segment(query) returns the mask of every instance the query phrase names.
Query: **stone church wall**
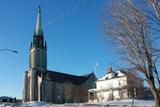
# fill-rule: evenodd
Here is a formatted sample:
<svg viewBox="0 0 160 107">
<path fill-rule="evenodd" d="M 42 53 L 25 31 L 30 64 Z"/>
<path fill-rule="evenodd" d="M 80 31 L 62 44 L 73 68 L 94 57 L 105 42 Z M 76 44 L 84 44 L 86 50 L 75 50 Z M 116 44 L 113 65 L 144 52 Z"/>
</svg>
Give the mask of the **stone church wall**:
<svg viewBox="0 0 160 107">
<path fill-rule="evenodd" d="M 94 88 L 96 88 L 96 82 L 95 84 L 96 79 L 95 75 L 91 75 L 93 76 L 89 76 L 91 77 L 82 85 L 88 88 L 88 90 Z"/>
<path fill-rule="evenodd" d="M 52 102 L 53 100 L 54 93 L 53 92 L 53 82 L 51 81 L 43 81 L 45 89 L 44 88 L 44 93 L 43 93 L 45 97 L 44 100 L 47 102 Z"/>
<path fill-rule="evenodd" d="M 62 94 L 63 92 L 63 88 L 61 83 L 54 82 L 53 88 L 52 92 L 53 90 L 53 103 L 63 103 L 63 98 Z"/>
</svg>

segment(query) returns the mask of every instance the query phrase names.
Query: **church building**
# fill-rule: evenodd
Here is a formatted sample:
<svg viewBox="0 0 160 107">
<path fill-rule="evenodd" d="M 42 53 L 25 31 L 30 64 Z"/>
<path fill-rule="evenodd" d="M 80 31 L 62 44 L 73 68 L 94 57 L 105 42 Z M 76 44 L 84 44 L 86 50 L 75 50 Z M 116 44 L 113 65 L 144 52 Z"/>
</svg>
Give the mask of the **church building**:
<svg viewBox="0 0 160 107">
<path fill-rule="evenodd" d="M 26 72 L 25 70 L 24 81 L 23 98 L 23 102 L 36 101 L 43 101 L 55 103 L 65 103 L 80 102 L 84 102 L 88 101 L 88 90 L 92 88 L 95 88 L 95 82 L 96 78 L 94 73 L 91 73 L 86 75 L 78 76 L 50 70 L 47 69 L 47 43 L 44 39 L 44 36 L 41 24 L 41 8 L 39 5 L 38 12 L 36 26 L 35 33 L 34 31 L 33 41 L 31 42 L 30 49 L 29 64 L 29 68 Z"/>
</svg>

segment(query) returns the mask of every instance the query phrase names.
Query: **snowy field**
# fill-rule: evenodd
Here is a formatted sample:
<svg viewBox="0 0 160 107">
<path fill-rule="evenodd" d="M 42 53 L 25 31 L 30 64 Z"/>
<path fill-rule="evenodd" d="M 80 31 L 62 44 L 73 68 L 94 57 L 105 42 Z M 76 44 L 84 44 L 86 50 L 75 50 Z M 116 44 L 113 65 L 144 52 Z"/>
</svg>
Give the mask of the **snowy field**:
<svg viewBox="0 0 160 107">
<path fill-rule="evenodd" d="M 132 100 L 128 100 L 114 101 L 105 101 L 104 99 L 104 101 L 94 104 L 95 103 L 90 104 L 92 103 L 78 104 L 79 103 L 70 104 L 58 104 L 60 105 L 48 103 L 42 102 L 32 102 L 26 103 L 18 106 L 12 105 L 14 104 L 8 105 L 10 104 L 4 104 L 0 105 L 0 107 L 132 107 L 130 106 L 135 107 L 155 107 L 154 105 L 154 101 L 140 100 L 134 100 L 134 105 L 132 105 Z"/>
</svg>

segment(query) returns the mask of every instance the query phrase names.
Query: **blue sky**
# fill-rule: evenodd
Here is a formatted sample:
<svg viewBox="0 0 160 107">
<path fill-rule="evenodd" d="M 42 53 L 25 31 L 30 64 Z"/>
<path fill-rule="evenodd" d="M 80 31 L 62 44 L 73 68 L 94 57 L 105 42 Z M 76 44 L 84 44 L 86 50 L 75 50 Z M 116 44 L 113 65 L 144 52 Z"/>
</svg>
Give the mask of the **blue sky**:
<svg viewBox="0 0 160 107">
<path fill-rule="evenodd" d="M 110 65 L 114 67 L 117 60 L 114 55 L 112 45 L 113 45 L 111 41 L 105 40 L 104 34 L 100 22 L 100 16 L 103 7 L 105 3 L 105 0 L 90 0 L 87 5 L 83 5 L 78 9 L 74 11 L 55 21 L 52 20 L 55 18 L 76 6 L 80 5 L 84 1 L 84 2 L 88 0 L 42 0 L 40 2 L 42 9 L 42 25 L 44 33 L 45 39 L 47 40 L 48 50 L 48 69 L 71 74 L 77 75 L 81 75 L 92 72 L 97 61 L 98 65 L 96 75 L 99 77 L 103 76 Z M 1 0 L 0 3 L 0 49 L 5 48 L 13 49 L 19 51 L 18 55 L 7 51 L 0 52 L 0 96 L 10 96 L 20 98 L 22 97 L 24 71 L 28 70 L 29 58 L 29 47 L 33 37 L 33 33 L 35 29 L 37 10 L 39 2 L 38 0 Z"/>
</svg>

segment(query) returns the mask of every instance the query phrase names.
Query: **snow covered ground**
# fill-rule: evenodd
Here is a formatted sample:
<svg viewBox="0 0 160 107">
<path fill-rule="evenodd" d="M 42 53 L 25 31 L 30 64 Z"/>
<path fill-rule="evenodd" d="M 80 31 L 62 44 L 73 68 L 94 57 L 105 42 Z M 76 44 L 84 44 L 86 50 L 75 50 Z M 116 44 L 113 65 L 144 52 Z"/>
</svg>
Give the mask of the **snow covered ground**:
<svg viewBox="0 0 160 107">
<path fill-rule="evenodd" d="M 132 100 L 130 99 L 126 100 L 114 101 L 106 101 L 104 100 L 100 103 L 103 105 L 112 105 L 125 106 L 132 106 L 137 107 L 135 106 L 142 107 L 154 107 L 155 106 L 155 102 L 152 100 L 134 100 L 134 104 L 132 104 Z"/>
<path fill-rule="evenodd" d="M 123 106 L 128 107 L 132 107 L 130 106 L 139 107 L 154 107 L 154 101 L 144 100 L 134 100 L 134 105 L 132 105 L 132 101 L 130 98 L 129 100 L 113 101 L 107 101 L 103 100 L 102 102 L 94 103 L 88 103 L 82 104 L 84 103 L 78 104 L 79 103 L 69 104 L 54 104 L 42 102 L 31 102 L 25 103 L 19 106 L 16 106 L 12 104 L 10 105 L 4 104 L 0 105 L 0 107 L 125 107 Z"/>
</svg>

